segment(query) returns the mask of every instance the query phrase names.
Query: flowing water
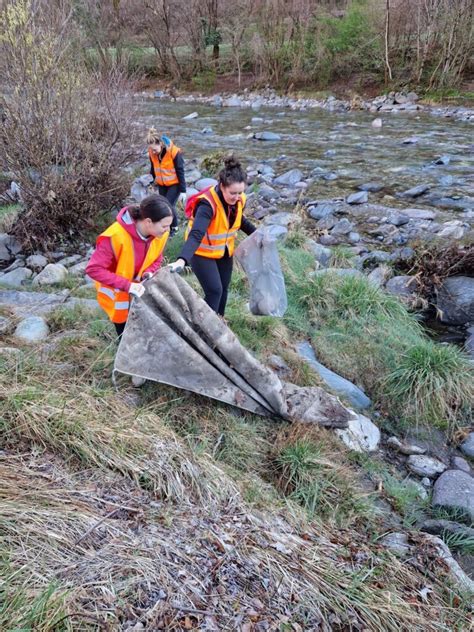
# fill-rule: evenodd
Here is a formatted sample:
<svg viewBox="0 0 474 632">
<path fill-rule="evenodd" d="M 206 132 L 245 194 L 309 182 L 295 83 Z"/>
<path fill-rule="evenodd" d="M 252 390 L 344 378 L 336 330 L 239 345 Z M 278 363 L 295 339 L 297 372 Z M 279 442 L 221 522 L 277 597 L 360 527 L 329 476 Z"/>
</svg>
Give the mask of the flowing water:
<svg viewBox="0 0 474 632">
<path fill-rule="evenodd" d="M 426 113 L 389 113 L 382 115 L 383 127 L 375 130 L 371 124 L 376 115 L 365 112 L 332 113 L 319 108 L 302 111 L 280 110 L 276 108 L 263 108 L 258 111 L 246 108 L 219 108 L 198 103 L 176 103 L 165 101 L 142 100 L 140 104 L 141 123 L 144 129 L 151 125 L 172 138 L 182 148 L 187 159 L 195 159 L 215 150 L 233 151 L 249 165 L 264 161 L 270 164 L 278 175 L 293 167 L 301 168 L 306 179 L 310 178 L 308 195 L 315 198 L 329 198 L 347 195 L 360 185 L 372 181 L 384 185 L 383 191 L 368 194 L 370 201 L 400 207 L 433 207 L 433 196 L 444 199 L 435 205 L 442 209 L 443 219 L 461 219 L 470 223 L 474 218 L 474 140 L 471 123 L 436 117 Z M 393 196 L 418 184 L 430 185 L 428 194 L 409 201 Z M 273 131 L 281 136 L 281 141 L 260 141 L 247 137 L 254 132 Z M 433 165 L 438 156 L 449 156 L 449 165 Z M 197 118 L 185 121 L 182 117 L 194 111 L 200 113 Z M 212 128 L 212 134 L 202 134 L 203 128 Z M 404 144 L 404 139 L 416 139 L 415 143 Z"/>
</svg>

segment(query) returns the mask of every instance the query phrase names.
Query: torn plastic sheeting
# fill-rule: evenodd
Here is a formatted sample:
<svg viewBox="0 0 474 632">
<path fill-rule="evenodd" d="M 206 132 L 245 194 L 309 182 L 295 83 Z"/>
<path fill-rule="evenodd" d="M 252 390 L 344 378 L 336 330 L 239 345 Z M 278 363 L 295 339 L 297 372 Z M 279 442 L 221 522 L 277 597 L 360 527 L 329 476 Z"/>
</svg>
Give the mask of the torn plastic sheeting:
<svg viewBox="0 0 474 632">
<path fill-rule="evenodd" d="M 287 307 L 287 298 L 284 277 L 281 269 L 277 245 L 278 240 L 287 234 L 287 230 L 280 226 L 275 225 L 260 228 L 238 245 L 235 252 L 235 256 L 244 269 L 250 284 L 250 311 L 256 315 L 269 315 L 281 317 L 285 314 Z"/>
<path fill-rule="evenodd" d="M 147 292 L 139 299 L 134 300 L 115 360 L 114 370 L 120 372 L 167 384 L 190 391 L 263 415 L 275 415 L 286 419 L 337 427 L 346 427 L 350 414 L 336 398 L 317 387 L 303 388 L 281 381 L 275 373 L 261 363 L 242 346 L 235 335 L 183 278 L 164 268 L 146 283 Z"/>
</svg>

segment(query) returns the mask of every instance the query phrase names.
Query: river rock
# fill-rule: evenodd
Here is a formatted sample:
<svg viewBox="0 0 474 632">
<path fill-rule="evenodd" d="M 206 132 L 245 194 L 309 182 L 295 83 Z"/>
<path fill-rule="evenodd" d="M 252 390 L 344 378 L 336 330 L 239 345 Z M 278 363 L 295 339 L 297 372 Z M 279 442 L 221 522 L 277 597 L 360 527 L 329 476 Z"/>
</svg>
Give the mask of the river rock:
<svg viewBox="0 0 474 632">
<path fill-rule="evenodd" d="M 338 174 L 334 172 L 328 172 L 324 174 L 323 173 L 322 177 L 324 180 L 329 181 L 333 181 L 337 179 L 338 178 Z"/>
<path fill-rule="evenodd" d="M 380 431 L 376 425 L 369 419 L 363 415 L 354 413 L 348 423 L 348 428 L 343 430 L 335 430 L 336 434 L 349 449 L 360 453 L 365 452 L 372 452 L 378 449 L 380 441 Z"/>
<path fill-rule="evenodd" d="M 374 182 L 370 182 L 359 185 L 357 188 L 362 191 L 372 192 L 374 193 L 379 192 L 384 189 L 384 185 L 380 183 Z"/>
<path fill-rule="evenodd" d="M 471 432 L 467 437 L 461 444 L 460 446 L 460 450 L 467 456 L 471 458 L 474 458 L 474 432 Z"/>
<path fill-rule="evenodd" d="M 331 235 L 327 234 L 324 234 L 319 237 L 319 241 L 321 245 L 328 246 L 333 246 L 338 244 L 338 242 L 337 238 Z"/>
<path fill-rule="evenodd" d="M 13 323 L 11 319 L 4 317 L 0 316 L 0 335 L 4 335 L 8 333 L 12 330 L 13 326 Z"/>
<path fill-rule="evenodd" d="M 377 118 L 372 121 L 371 126 L 375 129 L 381 129 L 383 125 L 383 122 L 381 118 Z"/>
<path fill-rule="evenodd" d="M 26 263 L 28 267 L 36 271 L 42 270 L 48 263 L 48 261 L 46 257 L 40 254 L 34 254 L 36 255 L 31 255 L 26 259 Z"/>
<path fill-rule="evenodd" d="M 203 177 L 200 171 L 196 167 L 192 167 L 191 169 L 185 171 L 185 178 L 187 183 L 189 183 L 193 184 Z"/>
<path fill-rule="evenodd" d="M 453 276 L 444 280 L 437 293 L 437 307 L 441 314 L 441 321 L 448 324 L 455 325 L 463 325 L 474 321 L 474 278 L 465 276 Z"/>
<path fill-rule="evenodd" d="M 437 165 L 441 165 L 445 166 L 449 165 L 451 159 L 449 155 L 442 155 L 435 159 L 435 160 L 433 164 Z"/>
<path fill-rule="evenodd" d="M 346 218 L 342 218 L 335 224 L 331 231 L 332 235 L 347 235 L 351 232 L 355 225 Z"/>
<path fill-rule="evenodd" d="M 223 101 L 223 105 L 226 107 L 240 107 L 244 104 L 243 103 L 241 98 L 235 95 L 233 95 Z"/>
<path fill-rule="evenodd" d="M 214 133 L 212 128 L 210 127 L 206 127 L 202 129 L 201 132 L 204 135 L 209 135 Z"/>
<path fill-rule="evenodd" d="M 383 251 L 376 250 L 366 254 L 362 256 L 361 261 L 363 268 L 375 267 L 380 264 L 388 263 L 391 259 L 390 253 Z"/>
<path fill-rule="evenodd" d="M 17 348 L 13 347 L 0 347 L 0 358 L 2 358 L 5 360 L 14 360 L 18 359 L 21 354 L 21 350 Z"/>
<path fill-rule="evenodd" d="M 458 456 L 454 456 L 453 455 L 451 464 L 453 469 L 458 469 L 468 473 L 470 473 L 471 469 L 470 465 L 469 464 L 466 459 L 463 458 Z"/>
<path fill-rule="evenodd" d="M 409 555 L 412 549 L 408 542 L 408 538 L 407 534 L 394 532 L 395 533 L 390 533 L 382 537 L 379 541 L 380 544 L 386 548 L 399 557 L 405 557 Z"/>
<path fill-rule="evenodd" d="M 314 255 L 316 260 L 320 267 L 325 268 L 329 266 L 332 255 L 331 249 L 323 246 L 312 240 L 308 240 L 308 246 Z"/>
<path fill-rule="evenodd" d="M 387 218 L 387 222 L 397 227 L 407 224 L 410 220 L 410 219 L 406 214 L 395 211 L 391 213 L 390 213 Z"/>
<path fill-rule="evenodd" d="M 82 257 L 81 255 L 73 255 L 60 259 L 56 264 L 61 265 L 67 268 L 81 261 Z"/>
<path fill-rule="evenodd" d="M 273 183 L 277 185 L 288 186 L 294 186 L 301 181 L 303 177 L 303 173 L 298 169 L 293 169 L 286 172 L 274 179 Z"/>
<path fill-rule="evenodd" d="M 76 277 L 82 276 L 85 274 L 86 268 L 88 264 L 88 261 L 83 261 L 74 265 L 69 268 L 69 275 Z"/>
<path fill-rule="evenodd" d="M 21 287 L 25 281 L 32 277 L 33 273 L 31 269 L 23 267 L 19 267 L 9 272 L 0 275 L 0 285 L 4 285 L 9 287 L 16 288 Z"/>
<path fill-rule="evenodd" d="M 281 136 L 278 134 L 273 132 L 267 131 L 261 131 L 263 132 L 258 132 L 254 134 L 253 133 L 253 138 L 257 140 L 264 141 L 277 141 L 281 140 Z"/>
<path fill-rule="evenodd" d="M 258 196 L 263 199 L 270 202 L 270 201 L 274 200 L 279 197 L 279 193 L 274 189 L 270 186 L 265 184 L 262 184 L 259 189 L 258 192 Z"/>
<path fill-rule="evenodd" d="M 223 106 L 223 100 L 222 96 L 218 95 L 215 95 L 212 100 L 212 105 L 219 108 Z"/>
<path fill-rule="evenodd" d="M 33 283 L 34 286 L 45 285 L 51 285 L 62 282 L 66 279 L 68 275 L 68 271 L 66 267 L 58 263 L 53 264 L 49 264 L 34 278 Z"/>
<path fill-rule="evenodd" d="M 182 116 L 182 120 L 191 120 L 196 118 L 199 116 L 198 112 L 193 112 L 189 114 L 183 117 Z"/>
<path fill-rule="evenodd" d="M 443 228 L 437 233 L 438 237 L 451 239 L 458 240 L 464 236 L 465 230 L 459 220 L 453 220 L 442 224 Z"/>
<path fill-rule="evenodd" d="M 368 277 L 367 277 L 370 283 L 378 287 L 383 287 L 387 281 L 393 273 L 391 268 L 385 265 L 381 265 L 376 268 L 369 273 Z"/>
<path fill-rule="evenodd" d="M 326 230 L 328 231 L 332 229 L 338 222 L 338 220 L 332 215 L 326 215 L 319 220 L 317 221 L 316 226 L 319 230 Z"/>
<path fill-rule="evenodd" d="M 17 240 L 12 236 L 5 233 L 0 233 L 0 262 L 8 262 L 21 252 L 21 246 Z"/>
<path fill-rule="evenodd" d="M 284 227 L 288 226 L 293 222 L 297 220 L 297 216 L 295 214 L 287 212 L 281 212 L 268 215 L 265 219 L 265 225 L 276 225 Z"/>
<path fill-rule="evenodd" d="M 430 186 L 428 185 L 422 184 L 414 187 L 399 194 L 399 197 L 404 197 L 415 198 L 420 196 L 427 192 L 430 188 Z"/>
<path fill-rule="evenodd" d="M 351 205 L 361 204 L 369 202 L 368 201 L 368 195 L 367 191 L 361 191 L 351 194 L 346 198 L 346 202 Z"/>
<path fill-rule="evenodd" d="M 338 211 L 339 206 L 337 203 L 327 202 L 322 201 L 320 202 L 313 202 L 308 206 L 307 213 L 312 219 L 319 220 Z"/>
<path fill-rule="evenodd" d="M 402 140 L 402 144 L 409 145 L 416 144 L 420 141 L 419 140 L 417 137 L 409 137 Z"/>
<path fill-rule="evenodd" d="M 442 567 L 447 566 L 449 570 L 450 578 L 449 578 L 451 582 L 459 587 L 461 591 L 470 595 L 474 595 L 474 582 L 462 569 L 453 557 L 446 543 L 439 537 L 428 534 L 425 535 L 424 549 L 427 550 L 426 544 L 429 544 L 429 549 L 435 549 L 438 559 L 441 561 Z"/>
<path fill-rule="evenodd" d="M 399 275 L 392 278 L 387 282 L 385 287 L 386 291 L 398 297 L 413 298 L 415 294 L 414 290 L 415 284 L 415 278 L 405 275 Z"/>
<path fill-rule="evenodd" d="M 435 483 L 433 491 L 433 506 L 440 506 L 448 509 L 457 510 L 467 515 L 474 520 L 474 478 L 467 473 L 460 470 L 448 470 L 442 474 Z"/>
<path fill-rule="evenodd" d="M 45 319 L 39 316 L 30 316 L 19 323 L 15 330 L 14 337 L 24 343 L 33 344 L 46 339 L 49 334 L 49 328 Z"/>
<path fill-rule="evenodd" d="M 421 477 L 425 477 L 434 478 L 446 470 L 447 466 L 436 458 L 424 455 L 410 455 L 407 460 L 407 466 L 409 470 Z"/>
<path fill-rule="evenodd" d="M 308 342 L 304 341 L 297 344 L 296 348 L 301 357 L 305 359 L 327 385 L 338 394 L 346 398 L 354 406 L 361 409 L 367 408 L 371 405 L 371 401 L 361 389 L 348 380 L 337 374 L 318 362 L 313 348 Z M 327 269 L 317 270 L 313 275 L 318 275 L 328 272 L 332 272 L 338 269 L 329 268 Z M 361 273 L 355 270 L 353 272 Z"/>
<path fill-rule="evenodd" d="M 426 450 L 422 447 L 402 442 L 396 437 L 392 435 L 387 441 L 388 446 L 407 456 L 412 455 L 420 455 L 425 454 Z"/>
<path fill-rule="evenodd" d="M 420 526 L 420 530 L 435 535 L 442 535 L 446 533 L 463 535 L 469 538 L 474 538 L 474 529 L 462 524 L 453 521 L 442 519 L 426 519 Z"/>
<path fill-rule="evenodd" d="M 414 220 L 430 220 L 428 221 L 434 220 L 436 216 L 436 212 L 423 209 L 410 208 L 406 208 L 403 210 L 403 214 Z"/>
<path fill-rule="evenodd" d="M 218 184 L 217 180 L 213 178 L 202 178 L 195 183 L 195 188 L 199 191 L 201 191 L 209 187 L 214 186 Z"/>
</svg>

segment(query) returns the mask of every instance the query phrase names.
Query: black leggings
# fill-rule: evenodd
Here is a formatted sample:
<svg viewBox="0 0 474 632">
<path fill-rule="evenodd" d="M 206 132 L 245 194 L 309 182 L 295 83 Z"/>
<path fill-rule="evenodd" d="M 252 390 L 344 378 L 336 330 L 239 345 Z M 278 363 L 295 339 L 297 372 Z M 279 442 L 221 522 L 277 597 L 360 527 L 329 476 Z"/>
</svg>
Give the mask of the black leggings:
<svg viewBox="0 0 474 632">
<path fill-rule="evenodd" d="M 117 333 L 117 336 L 120 337 L 123 333 L 126 323 L 126 322 L 122 323 L 114 323 L 115 328 Z"/>
<path fill-rule="evenodd" d="M 224 315 L 228 294 L 228 287 L 231 280 L 233 264 L 233 259 L 227 252 L 222 259 L 212 259 L 196 255 L 192 257 L 190 264 L 204 291 L 206 303 L 216 312 L 220 315 Z"/>
<path fill-rule="evenodd" d="M 164 186 L 160 185 L 158 186 L 159 194 L 166 198 L 170 203 L 172 207 L 173 213 L 173 219 L 172 223 L 171 228 L 177 227 L 178 223 L 178 218 L 177 213 L 175 208 L 175 204 L 179 196 L 179 184 L 175 184 L 170 186 Z"/>
</svg>

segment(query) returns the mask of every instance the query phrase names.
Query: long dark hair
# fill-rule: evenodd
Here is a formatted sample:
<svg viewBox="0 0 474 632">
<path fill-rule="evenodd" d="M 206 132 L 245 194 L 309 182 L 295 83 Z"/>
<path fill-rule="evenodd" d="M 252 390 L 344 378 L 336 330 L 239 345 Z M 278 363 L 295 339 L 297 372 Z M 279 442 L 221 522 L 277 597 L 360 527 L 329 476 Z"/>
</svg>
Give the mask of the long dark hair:
<svg viewBox="0 0 474 632">
<path fill-rule="evenodd" d="M 219 172 L 218 177 L 219 183 L 223 186 L 227 187 L 231 184 L 238 183 L 247 182 L 247 176 L 241 164 L 234 155 L 232 155 L 224 159 L 224 168 Z"/>
<path fill-rule="evenodd" d="M 171 205 L 166 198 L 158 194 L 151 194 L 143 199 L 139 205 L 133 205 L 128 207 L 129 214 L 135 221 L 150 218 L 153 223 L 157 222 L 167 217 L 172 217 L 173 213 Z"/>
</svg>

